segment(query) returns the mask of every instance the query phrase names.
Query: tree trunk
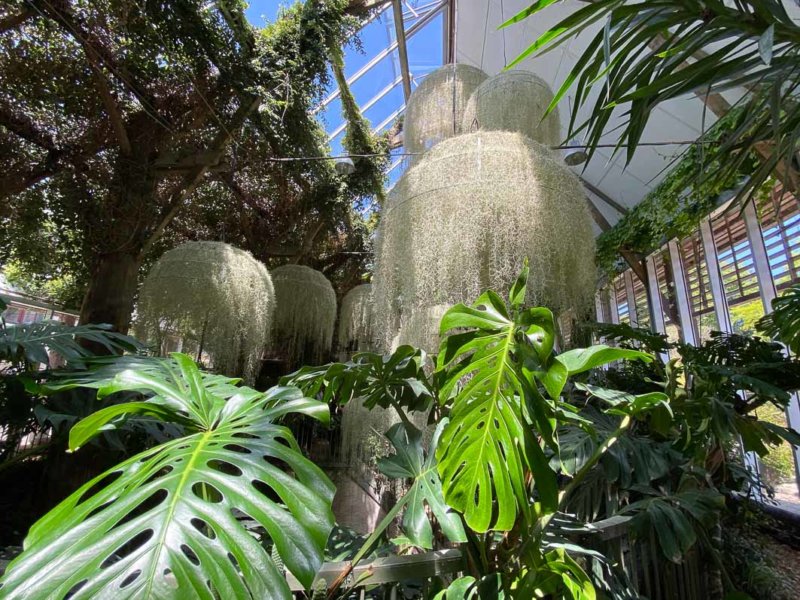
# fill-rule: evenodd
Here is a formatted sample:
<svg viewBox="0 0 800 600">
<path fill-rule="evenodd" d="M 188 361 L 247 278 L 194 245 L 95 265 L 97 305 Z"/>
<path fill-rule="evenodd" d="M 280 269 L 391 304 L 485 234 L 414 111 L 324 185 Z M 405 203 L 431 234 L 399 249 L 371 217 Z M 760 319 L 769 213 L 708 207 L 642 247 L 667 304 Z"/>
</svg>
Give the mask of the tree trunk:
<svg viewBox="0 0 800 600">
<path fill-rule="evenodd" d="M 81 307 L 80 320 L 81 324 L 110 324 L 116 332 L 127 333 L 130 325 L 141 260 L 135 255 L 125 251 L 101 255 L 97 260 L 93 269 L 89 285 Z"/>
</svg>

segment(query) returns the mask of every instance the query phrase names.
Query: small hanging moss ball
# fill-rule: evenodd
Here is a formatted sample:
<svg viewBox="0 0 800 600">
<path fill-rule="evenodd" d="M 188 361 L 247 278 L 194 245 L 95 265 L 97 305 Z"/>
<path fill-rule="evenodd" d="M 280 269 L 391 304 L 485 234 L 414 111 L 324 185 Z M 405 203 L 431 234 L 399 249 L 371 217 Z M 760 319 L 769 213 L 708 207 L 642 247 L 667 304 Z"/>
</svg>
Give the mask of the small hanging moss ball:
<svg viewBox="0 0 800 600">
<path fill-rule="evenodd" d="M 374 347 L 372 325 L 372 306 L 371 299 L 373 287 L 369 284 L 362 284 L 349 291 L 342 300 L 339 319 L 338 334 L 339 349 L 344 352 L 366 351 Z"/>
<path fill-rule="evenodd" d="M 190 354 L 200 353 L 210 360 L 210 368 L 230 376 L 241 376 L 249 382 L 253 381 L 260 365 L 260 356 L 268 341 L 275 303 L 273 284 L 266 267 L 246 252 L 222 242 L 186 242 L 163 254 L 150 270 L 139 291 L 135 329 L 137 335 L 163 352 L 179 349 Z"/>
<path fill-rule="evenodd" d="M 465 108 L 462 127 L 464 132 L 487 131 L 502 131 L 522 133 L 533 140 L 547 146 L 555 146 L 561 142 L 560 120 L 557 108 L 543 119 L 544 115 L 554 96 L 552 91 L 545 81 L 531 72 L 520 70 L 504 71 L 489 78 L 480 85 L 471 96 Z"/>
<path fill-rule="evenodd" d="M 443 140 L 406 173 L 401 189 L 383 211 L 380 227 L 380 248 L 375 260 L 375 330 L 385 332 L 390 344 L 399 314 L 404 320 L 420 308 L 472 301 L 489 288 L 505 294 L 520 271 L 526 256 L 530 263 L 527 304 L 545 306 L 557 312 L 590 306 L 595 288 L 594 237 L 584 191 L 577 177 L 546 147 L 518 133 L 480 132 Z"/>
<path fill-rule="evenodd" d="M 337 311 L 336 295 L 330 281 L 320 272 L 306 266 L 290 264 L 273 269 L 272 276 L 277 304 L 274 321 L 273 349 L 292 366 L 298 366 L 304 364 L 320 364 L 329 359 Z"/>
<path fill-rule="evenodd" d="M 478 68 L 462 64 L 448 64 L 430 73 L 415 90 L 409 99 L 405 111 L 403 130 L 404 147 L 408 153 L 423 153 L 441 141 L 461 133 L 464 111 L 470 97 L 480 84 L 486 80 L 488 75 Z M 416 156 L 414 161 L 418 161 L 420 157 Z"/>
</svg>

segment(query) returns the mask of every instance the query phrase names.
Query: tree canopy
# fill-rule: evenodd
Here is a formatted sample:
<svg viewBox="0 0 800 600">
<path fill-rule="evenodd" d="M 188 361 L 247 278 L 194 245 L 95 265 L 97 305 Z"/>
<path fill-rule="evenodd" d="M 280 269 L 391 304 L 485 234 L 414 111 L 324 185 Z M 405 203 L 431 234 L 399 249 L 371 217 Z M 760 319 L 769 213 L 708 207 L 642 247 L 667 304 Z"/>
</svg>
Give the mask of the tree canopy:
<svg viewBox="0 0 800 600">
<path fill-rule="evenodd" d="M 140 270 L 165 250 L 187 239 L 223 240 L 251 251 L 259 260 L 309 262 L 335 279 L 362 268 L 368 229 L 354 207 L 362 198 L 379 193 L 386 158 L 362 159 L 353 176 L 339 176 L 330 160 L 290 161 L 280 159 L 327 156 L 329 150 L 325 133 L 313 112 L 330 82 L 328 63 L 354 35 L 362 21 L 348 12 L 348 0 L 309 0 L 285 10 L 275 22 L 258 31 L 244 19 L 245 2 L 184 0 L 166 2 L 123 0 L 13 0 L 0 9 L 0 221 L 0 260 L 37 279 L 69 278 L 79 292 L 85 288 L 81 318 L 86 322 L 108 322 L 121 329 L 128 326 Z M 386 143 L 373 137 L 363 120 L 350 118 L 347 151 L 366 154 L 385 153 Z"/>
</svg>

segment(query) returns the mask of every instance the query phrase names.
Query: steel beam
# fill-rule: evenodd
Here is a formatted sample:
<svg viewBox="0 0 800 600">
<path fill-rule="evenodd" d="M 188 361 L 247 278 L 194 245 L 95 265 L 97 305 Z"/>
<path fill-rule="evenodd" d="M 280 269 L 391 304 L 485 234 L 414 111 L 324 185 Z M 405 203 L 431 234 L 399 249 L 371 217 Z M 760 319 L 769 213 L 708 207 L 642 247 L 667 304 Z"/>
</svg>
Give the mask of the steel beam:
<svg viewBox="0 0 800 600">
<path fill-rule="evenodd" d="M 393 0 L 392 2 L 396 37 L 405 100 L 407 102 L 411 94 L 411 86 L 405 30 L 401 0 Z"/>
<path fill-rule="evenodd" d="M 398 48 L 398 41 L 394 40 L 389 46 L 379 53 L 363 66 L 347 80 L 348 86 L 351 85 L 367 73 L 382 60 L 391 54 L 394 50 Z M 440 13 L 441 9 L 447 6 L 449 0 L 443 0 L 434 6 L 405 32 L 405 39 L 407 40 L 417 33 Z M 340 90 L 337 89 L 324 99 L 317 108 L 313 111 L 315 114 L 321 110 L 340 95 Z"/>
<path fill-rule="evenodd" d="M 679 245 L 674 239 L 667 243 L 670 257 L 670 262 L 675 288 L 675 295 L 678 307 L 680 323 L 681 337 L 683 342 L 694 345 L 699 345 L 698 336 L 695 330 L 694 320 L 692 316 L 691 301 Z"/>
<path fill-rule="evenodd" d="M 700 231 L 704 252 L 704 257 L 706 264 L 717 323 L 719 330 L 728 333 L 732 332 L 732 325 L 729 312 L 728 305 L 720 270 L 716 246 L 713 238 L 713 234 L 710 219 L 704 219 L 700 225 Z"/>
</svg>

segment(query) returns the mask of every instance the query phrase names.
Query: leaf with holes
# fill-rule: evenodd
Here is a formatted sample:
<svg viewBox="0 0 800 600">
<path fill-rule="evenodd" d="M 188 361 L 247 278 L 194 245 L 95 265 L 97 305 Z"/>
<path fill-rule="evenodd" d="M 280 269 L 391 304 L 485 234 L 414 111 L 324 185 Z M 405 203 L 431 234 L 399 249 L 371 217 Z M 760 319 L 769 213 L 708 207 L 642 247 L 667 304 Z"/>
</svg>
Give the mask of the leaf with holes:
<svg viewBox="0 0 800 600">
<path fill-rule="evenodd" d="M 439 399 L 453 399 L 449 423 L 445 428 L 436 452 L 446 502 L 464 515 L 467 524 L 477 532 L 512 529 L 520 510 L 528 517 L 530 505 L 525 472 L 531 472 L 541 506 L 546 510 L 555 509 L 558 494 L 556 478 L 534 433 L 553 429 L 545 411 L 536 411 L 536 403 L 544 402 L 540 395 L 531 397 L 534 385 L 527 373 L 546 368 L 552 357 L 554 327 L 551 313 L 545 309 L 511 310 L 495 292 L 486 292 L 470 307 L 460 304 L 450 309 L 442 318 L 441 333 L 456 328 L 465 331 L 445 338 L 438 360 L 438 367 L 444 376 Z M 524 270 L 523 281 L 514 287 L 524 289 Z M 529 399 L 533 405 L 523 404 L 522 398 Z M 523 368 L 523 361 L 531 368 Z"/>
<path fill-rule="evenodd" d="M 410 424 L 397 423 L 385 434 L 397 451 L 394 455 L 378 460 L 378 469 L 391 478 L 410 478 L 413 482 L 403 500 L 406 504 L 406 508 L 402 523 L 403 530 L 410 541 L 415 545 L 424 548 L 433 548 L 432 529 L 426 513 L 426 504 L 436 518 L 444 533 L 451 542 L 466 542 L 466 537 L 459 516 L 450 510 L 443 498 L 441 482 L 437 473 L 434 454 L 442 430 L 448 419 L 443 419 L 438 425 L 431 441 L 429 455 L 425 458 L 422 446 L 422 433 Z"/>
<path fill-rule="evenodd" d="M 250 518 L 266 530 L 287 570 L 309 587 L 322 560 L 323 549 L 333 524 L 331 505 L 334 488 L 321 470 L 303 456 L 289 430 L 276 422 L 283 414 L 298 413 L 326 419 L 327 407 L 306 397 L 296 388 L 278 387 L 263 393 L 243 387 L 228 399 L 214 394 L 196 365 L 185 355 L 175 354 L 171 360 L 154 359 L 146 372 L 122 371 L 108 389 L 128 389 L 147 393 L 156 406 L 151 415 L 167 419 L 170 411 L 178 412 L 188 435 L 142 452 L 87 483 L 34 525 L 24 543 L 24 552 L 8 567 L 0 592 L 4 598 L 180 598 L 292 598 L 287 582 L 269 554 L 238 519 Z M 91 438 L 91 430 L 103 428 L 103 418 L 82 424 L 81 440 Z M 130 403 L 131 411 L 142 411 L 140 403 Z"/>
</svg>

